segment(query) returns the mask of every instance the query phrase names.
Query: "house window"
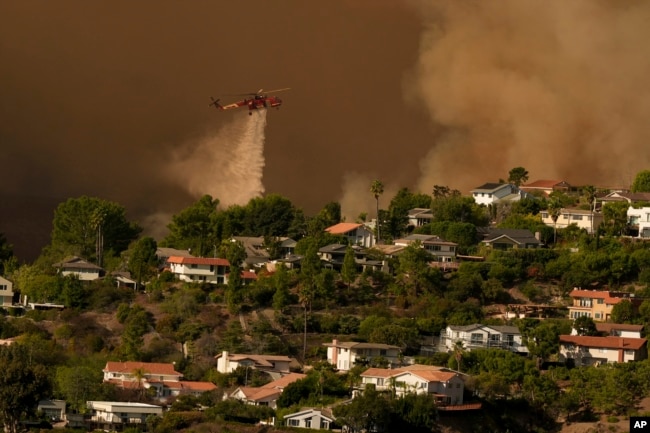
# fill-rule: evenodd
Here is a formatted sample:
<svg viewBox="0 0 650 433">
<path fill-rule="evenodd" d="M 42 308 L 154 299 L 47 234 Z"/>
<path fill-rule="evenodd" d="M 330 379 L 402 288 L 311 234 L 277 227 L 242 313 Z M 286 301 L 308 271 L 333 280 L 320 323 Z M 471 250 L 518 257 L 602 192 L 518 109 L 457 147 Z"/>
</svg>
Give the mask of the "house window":
<svg viewBox="0 0 650 433">
<path fill-rule="evenodd" d="M 572 218 L 574 220 L 582 220 L 583 218 L 583 216 L 581 215 L 573 215 Z"/>
<path fill-rule="evenodd" d="M 597 300 L 597 304 L 602 304 L 604 303 L 604 299 L 601 298 Z"/>
<path fill-rule="evenodd" d="M 298 427 L 299 425 L 299 420 L 295 419 L 289 419 L 288 425 L 294 427 Z"/>
<path fill-rule="evenodd" d="M 7 285 L 0 285 L 0 290 L 7 290 Z"/>
<path fill-rule="evenodd" d="M 321 419 L 320 425 L 320 429 L 329 430 L 329 422 L 326 420 Z"/>
<path fill-rule="evenodd" d="M 635 354 L 634 350 L 625 350 L 625 355 L 632 356 Z"/>
<path fill-rule="evenodd" d="M 483 334 L 479 333 L 472 333 L 471 336 L 471 343 L 474 344 L 482 344 L 483 342 Z"/>
<path fill-rule="evenodd" d="M 198 265 L 196 264 L 192 264 L 191 263 L 190 268 L 194 269 L 198 268 Z"/>
<path fill-rule="evenodd" d="M 507 346 L 513 346 L 514 344 L 514 335 L 512 334 L 508 334 L 504 335 L 504 341 Z"/>
<path fill-rule="evenodd" d="M 386 349 L 380 349 L 379 354 L 380 352 L 380 356 L 385 356 L 387 353 Z"/>
<path fill-rule="evenodd" d="M 595 313 L 594 317 L 596 318 L 594 319 L 600 319 L 601 317 L 601 313 Z"/>
<path fill-rule="evenodd" d="M 305 419 L 305 427 L 307 428 L 311 428 L 311 419 Z"/>
<path fill-rule="evenodd" d="M 215 267 L 214 265 L 210 265 L 210 272 L 214 272 Z"/>
</svg>

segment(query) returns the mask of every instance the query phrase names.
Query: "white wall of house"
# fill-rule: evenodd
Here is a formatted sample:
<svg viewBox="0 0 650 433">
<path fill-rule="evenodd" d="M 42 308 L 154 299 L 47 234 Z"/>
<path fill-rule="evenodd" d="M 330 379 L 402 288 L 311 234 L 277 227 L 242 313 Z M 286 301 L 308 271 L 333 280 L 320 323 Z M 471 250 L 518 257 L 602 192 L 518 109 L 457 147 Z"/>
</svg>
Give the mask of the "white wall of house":
<svg viewBox="0 0 650 433">
<path fill-rule="evenodd" d="M 399 356 L 400 352 L 399 348 L 393 347 L 385 347 L 385 345 L 374 347 L 360 347 L 360 348 L 341 346 L 334 340 L 332 346 L 327 346 L 327 358 L 329 363 L 336 366 L 339 371 L 347 371 L 353 367 L 358 359 L 371 359 L 381 357 L 385 359 L 392 364 L 397 364 L 399 361 Z"/>
<path fill-rule="evenodd" d="M 113 402 L 109 401 L 88 401 L 87 406 L 92 412 L 91 420 L 95 422 L 103 423 L 146 423 L 147 416 L 154 415 L 162 416 L 162 407 L 154 405 L 139 403 Z"/>
<path fill-rule="evenodd" d="M 0 276 L 0 305 L 7 306 L 11 306 L 14 294 L 13 289 L 13 283 L 10 281 Z"/>
<path fill-rule="evenodd" d="M 591 365 L 597 362 L 602 362 L 611 363 L 636 361 L 642 359 L 642 352 L 638 350 L 628 350 L 616 348 L 601 348 L 578 346 L 573 344 L 561 343 L 559 356 L 560 360 L 564 361 L 568 359 L 574 359 L 577 366 L 586 365 Z"/>
<path fill-rule="evenodd" d="M 650 207 L 645 207 L 637 209 L 630 206 L 627 212 L 628 221 L 630 225 L 638 225 L 638 237 L 643 238 L 650 238 Z"/>
<path fill-rule="evenodd" d="M 544 210 L 540 212 L 540 215 L 544 224 L 550 227 L 554 227 L 558 229 L 563 229 L 573 224 L 577 225 L 578 228 L 586 230 L 589 234 L 594 233 L 603 220 L 603 217 L 601 213 L 592 213 L 588 210 L 576 209 L 566 209 L 562 208 L 556 223 L 554 223 L 548 211 Z"/>
<path fill-rule="evenodd" d="M 218 265 L 170 263 L 170 270 L 179 280 L 187 282 L 204 282 L 216 284 L 227 284 L 227 273 L 230 267 Z"/>
<path fill-rule="evenodd" d="M 464 381 L 458 376 L 453 376 L 448 381 L 430 380 L 426 379 L 417 375 L 417 372 L 406 371 L 386 377 L 362 376 L 362 386 L 373 384 L 378 391 L 392 391 L 398 396 L 402 396 L 408 393 L 427 394 L 437 394 L 446 396 L 444 403 L 455 405 L 463 404 Z"/>
<path fill-rule="evenodd" d="M 490 190 L 478 190 L 472 191 L 473 198 L 477 204 L 482 205 L 488 205 L 493 204 L 497 202 L 502 198 L 513 193 L 513 185 L 507 184 L 503 184 L 497 188 Z"/>
<path fill-rule="evenodd" d="M 285 425 L 290 427 L 307 428 L 315 430 L 329 430 L 334 419 L 324 416 L 319 410 L 309 410 L 306 411 L 290 414 L 284 417 Z"/>
<path fill-rule="evenodd" d="M 499 348 L 508 349 L 517 352 L 529 352 L 523 342 L 522 333 L 511 331 L 502 332 L 489 326 L 482 325 L 469 329 L 463 329 L 450 325 L 441 332 L 441 344 L 447 351 L 452 351 L 457 341 L 461 341 L 465 350 L 470 350 L 474 348 Z"/>
</svg>

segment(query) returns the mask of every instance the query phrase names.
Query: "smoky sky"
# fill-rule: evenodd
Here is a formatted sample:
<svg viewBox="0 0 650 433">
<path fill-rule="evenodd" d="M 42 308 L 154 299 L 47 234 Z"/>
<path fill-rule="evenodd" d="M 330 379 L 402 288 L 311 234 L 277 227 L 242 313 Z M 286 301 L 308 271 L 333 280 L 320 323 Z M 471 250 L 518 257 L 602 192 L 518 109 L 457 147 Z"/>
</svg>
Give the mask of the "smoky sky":
<svg viewBox="0 0 650 433">
<path fill-rule="evenodd" d="M 163 216 L 178 212 L 200 196 L 202 175 L 205 171 L 206 192 L 242 188 L 225 176 L 246 162 L 228 133 L 247 111 L 220 112 L 208 107 L 210 95 L 231 103 L 238 98 L 231 94 L 286 87 L 281 108 L 267 112 L 263 141 L 263 162 L 256 158 L 253 183 L 266 193 L 281 193 L 311 215 L 329 201 L 340 201 L 349 220 L 375 208 L 369 185 L 374 178 L 386 184 L 385 201 L 401 186 L 429 194 L 436 183 L 463 190 L 505 177 L 511 167 L 526 166 L 532 179 L 557 178 L 574 184 L 623 185 L 648 164 L 648 131 L 650 59 L 647 41 L 650 6 L 647 2 L 547 1 L 284 0 L 210 1 L 20 1 L 0 0 L 0 228 L 18 250 L 39 231 L 49 234 L 53 205 L 66 198 L 91 195 L 123 204 L 131 217 L 146 225 L 165 225 Z M 221 162 L 206 168 L 202 154 Z"/>
</svg>

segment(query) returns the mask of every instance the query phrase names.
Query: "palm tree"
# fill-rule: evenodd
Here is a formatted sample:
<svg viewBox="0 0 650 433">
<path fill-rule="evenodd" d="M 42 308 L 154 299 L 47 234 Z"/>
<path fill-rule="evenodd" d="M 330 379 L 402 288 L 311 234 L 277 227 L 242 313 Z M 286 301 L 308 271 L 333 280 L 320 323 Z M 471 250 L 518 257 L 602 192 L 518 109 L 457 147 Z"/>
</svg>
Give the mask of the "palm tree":
<svg viewBox="0 0 650 433">
<path fill-rule="evenodd" d="M 554 245 L 557 240 L 557 221 L 560 215 L 562 207 L 562 203 L 560 201 L 557 197 L 552 197 L 548 204 L 548 208 L 549 214 L 554 224 Z"/>
<path fill-rule="evenodd" d="M 462 340 L 458 340 L 454 343 L 453 347 L 453 351 L 455 359 L 457 362 L 457 368 L 460 373 L 461 371 L 462 361 L 462 357 L 465 349 L 464 344 Z"/>
<path fill-rule="evenodd" d="M 132 374 L 138 385 L 139 395 L 140 399 L 143 399 L 145 390 L 144 386 L 144 382 L 146 377 L 146 370 L 142 367 L 138 367 L 138 368 L 133 369 Z"/>
<path fill-rule="evenodd" d="M 593 185 L 586 185 L 583 189 L 583 194 L 587 201 L 589 205 L 591 216 L 591 221 L 590 219 L 591 227 L 590 234 L 593 234 L 594 229 L 593 224 L 594 211 L 595 207 L 596 189 Z"/>
<path fill-rule="evenodd" d="M 379 196 L 383 194 L 384 190 L 384 186 L 382 182 L 378 180 L 376 180 L 371 183 L 370 192 L 374 195 L 376 202 L 376 217 L 377 239 L 376 243 L 379 244 L 381 241 L 380 231 L 379 212 Z"/>
</svg>

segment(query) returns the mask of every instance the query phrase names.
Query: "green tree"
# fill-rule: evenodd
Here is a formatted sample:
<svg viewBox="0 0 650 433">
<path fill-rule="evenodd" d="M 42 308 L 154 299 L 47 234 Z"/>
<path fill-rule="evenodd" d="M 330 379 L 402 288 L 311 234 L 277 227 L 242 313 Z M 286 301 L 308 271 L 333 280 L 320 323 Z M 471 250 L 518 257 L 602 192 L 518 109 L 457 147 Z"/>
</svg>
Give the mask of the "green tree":
<svg viewBox="0 0 650 433">
<path fill-rule="evenodd" d="M 250 236 L 286 236 L 294 218 L 296 210 L 290 200 L 277 194 L 270 194 L 263 197 L 258 197 L 251 199 L 244 209 L 243 230 L 243 235 Z"/>
<path fill-rule="evenodd" d="M 349 292 L 351 284 L 356 280 L 358 274 L 354 251 L 352 247 L 348 246 L 345 254 L 342 266 L 341 273 L 342 280 L 346 283 Z"/>
<path fill-rule="evenodd" d="M 612 202 L 614 203 L 609 203 L 602 208 L 603 222 L 599 228 L 605 229 L 608 234 L 614 236 L 623 235 L 627 227 L 627 212 L 630 205 L 626 202 Z"/>
<path fill-rule="evenodd" d="M 372 182 L 370 187 L 370 191 L 373 195 L 376 201 L 376 217 L 377 217 L 376 221 L 377 243 L 381 243 L 380 226 L 381 226 L 380 222 L 379 213 L 379 198 L 384 192 L 384 185 L 380 180 L 376 180 Z"/>
<path fill-rule="evenodd" d="M 528 171 L 523 167 L 515 167 L 509 171 L 509 175 L 507 181 L 512 184 L 518 187 L 528 181 Z"/>
<path fill-rule="evenodd" d="M 632 185 L 631 190 L 633 192 L 650 192 L 650 170 L 642 170 L 636 174 L 635 178 Z"/>
<path fill-rule="evenodd" d="M 554 245 L 557 241 L 557 221 L 561 213 L 562 207 L 562 203 L 558 198 L 553 197 L 548 201 L 547 208 L 554 225 L 554 237 L 553 239 Z"/>
<path fill-rule="evenodd" d="M 212 253 L 216 245 L 220 240 L 216 233 L 217 207 L 219 203 L 219 199 L 214 199 L 209 195 L 205 195 L 196 202 L 172 217 L 172 222 L 168 225 L 169 233 L 161 243 L 161 245 L 174 248 L 190 250 L 194 256 L 204 257 Z"/>
<path fill-rule="evenodd" d="M 83 365 L 81 366 L 76 365 L 74 366 L 60 366 L 56 368 L 55 379 L 55 387 L 59 395 L 65 400 L 71 409 L 81 413 L 85 412 L 87 401 L 96 399 L 98 395 L 97 391 L 98 385 L 102 380 L 101 370 L 88 366 Z"/>
<path fill-rule="evenodd" d="M 634 308 L 633 304 L 627 299 L 623 299 L 612 307 L 611 318 L 612 322 L 621 324 L 628 323 L 633 323 L 637 315 Z"/>
<path fill-rule="evenodd" d="M 79 198 L 72 198 L 58 205 L 54 214 L 51 246 L 61 255 L 76 255 L 92 260 L 97 260 L 106 253 L 110 255 L 116 255 L 127 249 L 130 242 L 136 238 L 142 230 L 138 225 L 127 220 L 125 208 L 118 204 L 97 198 L 83 196 Z"/>
<path fill-rule="evenodd" d="M 390 202 L 388 209 L 388 220 L 386 225 L 385 236 L 388 235 L 394 239 L 399 237 L 406 233 L 408 229 L 408 213 L 411 209 L 420 208 L 429 209 L 431 204 L 431 196 L 420 193 L 416 194 L 409 191 L 408 188 L 401 188 Z"/>
<path fill-rule="evenodd" d="M 20 429 L 19 421 L 22 417 L 33 413 L 39 401 L 49 395 L 51 387 L 46 367 L 32 359 L 28 349 L 19 343 L 8 346 L 0 346 L 0 420 L 4 425 L 5 433 L 17 433 Z"/>
<path fill-rule="evenodd" d="M 573 327 L 580 336 L 594 336 L 598 335 L 598 332 L 595 323 L 591 317 L 585 316 L 580 316 L 574 320 Z"/>
<path fill-rule="evenodd" d="M 246 250 L 242 242 L 238 241 L 223 240 L 220 249 L 220 255 L 224 257 L 228 260 L 230 265 L 228 279 L 226 294 L 226 300 L 229 310 L 233 313 L 238 312 L 243 300 L 243 293 L 242 289 L 243 281 L 241 276 L 244 262 L 247 257 Z"/>
<path fill-rule="evenodd" d="M 143 237 L 134 243 L 128 253 L 128 268 L 136 282 L 136 289 L 140 288 L 143 281 L 155 275 L 157 262 L 156 252 L 157 250 L 157 243 L 152 237 Z"/>
<path fill-rule="evenodd" d="M 13 247 L 7 240 L 4 233 L 0 233 L 0 275 L 4 275 L 7 267 L 6 265 L 9 260 L 14 256 L 13 251 Z"/>
</svg>

